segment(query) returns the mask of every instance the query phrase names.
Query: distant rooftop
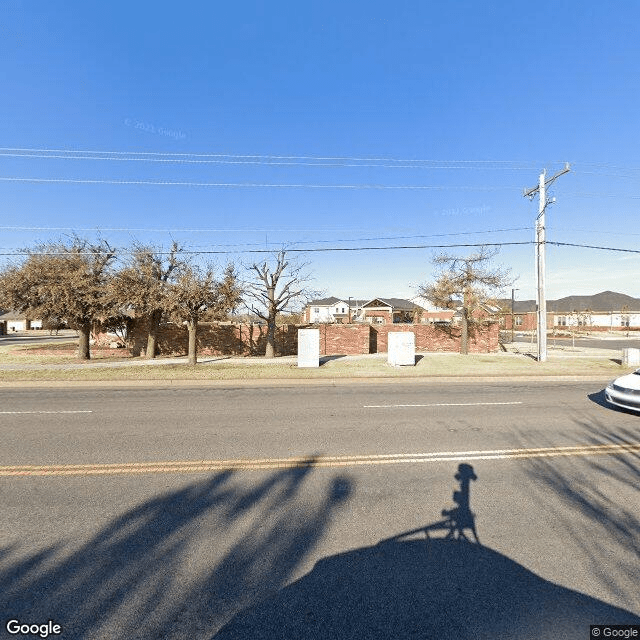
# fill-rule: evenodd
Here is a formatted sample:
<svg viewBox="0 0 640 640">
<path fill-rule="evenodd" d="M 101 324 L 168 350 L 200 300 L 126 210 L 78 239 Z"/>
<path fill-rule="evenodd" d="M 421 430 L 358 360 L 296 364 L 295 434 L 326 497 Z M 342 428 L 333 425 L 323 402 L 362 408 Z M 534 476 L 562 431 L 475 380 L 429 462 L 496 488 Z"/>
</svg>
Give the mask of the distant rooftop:
<svg viewBox="0 0 640 640">
<path fill-rule="evenodd" d="M 610 291 L 606 291 L 593 295 L 569 296 L 555 300 L 546 300 L 547 311 L 557 313 L 568 313 L 584 311 L 600 312 L 621 311 L 624 307 L 631 311 L 640 311 L 640 299 L 629 296 L 625 294 Z M 536 312 L 536 300 L 514 300 L 514 313 Z M 506 298 L 498 301 L 505 310 L 511 310 L 511 298 Z"/>
</svg>

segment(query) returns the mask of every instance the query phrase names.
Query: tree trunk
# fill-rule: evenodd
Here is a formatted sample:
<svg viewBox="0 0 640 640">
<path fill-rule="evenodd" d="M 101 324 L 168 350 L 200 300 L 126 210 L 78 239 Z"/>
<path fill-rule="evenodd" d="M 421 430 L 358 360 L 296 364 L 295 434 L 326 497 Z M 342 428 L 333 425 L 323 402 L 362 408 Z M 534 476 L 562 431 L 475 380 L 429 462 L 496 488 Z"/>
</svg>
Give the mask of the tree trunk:
<svg viewBox="0 0 640 640">
<path fill-rule="evenodd" d="M 162 314 L 158 309 L 150 314 L 149 318 L 148 335 L 146 354 L 147 359 L 154 359 L 157 354 L 157 334 Z"/>
<path fill-rule="evenodd" d="M 89 344 L 90 336 L 90 323 L 84 323 L 77 326 L 79 341 L 77 356 L 79 360 L 90 360 L 90 342 Z"/>
<path fill-rule="evenodd" d="M 461 328 L 461 353 L 467 355 L 468 353 L 468 322 L 467 309 L 463 307 L 462 311 Z"/>
<path fill-rule="evenodd" d="M 268 318 L 267 326 L 266 345 L 265 354 L 265 358 L 275 358 L 275 348 L 276 326 L 275 316 Z"/>
<path fill-rule="evenodd" d="M 195 322 L 190 321 L 187 323 L 188 329 L 188 365 L 197 365 L 197 321 Z"/>
</svg>

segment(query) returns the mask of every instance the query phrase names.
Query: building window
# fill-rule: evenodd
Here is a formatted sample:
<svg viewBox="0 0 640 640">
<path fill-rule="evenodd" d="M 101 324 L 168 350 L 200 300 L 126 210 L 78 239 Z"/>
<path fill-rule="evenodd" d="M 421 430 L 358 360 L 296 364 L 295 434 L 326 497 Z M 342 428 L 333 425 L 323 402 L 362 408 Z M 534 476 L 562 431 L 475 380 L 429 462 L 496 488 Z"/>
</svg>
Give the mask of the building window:
<svg viewBox="0 0 640 640">
<path fill-rule="evenodd" d="M 567 326 L 567 324 L 566 317 L 562 316 L 560 316 L 556 318 L 556 322 L 557 326 Z"/>
<path fill-rule="evenodd" d="M 522 326 L 523 322 L 523 320 L 522 316 L 515 316 L 515 325 L 518 326 Z"/>
<path fill-rule="evenodd" d="M 314 313 L 318 314 L 320 310 L 318 309 L 320 308 L 316 307 L 314 309 Z"/>
<path fill-rule="evenodd" d="M 624 327 L 629 327 L 630 325 L 630 320 L 629 316 L 622 316 L 621 319 L 621 326 Z"/>
</svg>

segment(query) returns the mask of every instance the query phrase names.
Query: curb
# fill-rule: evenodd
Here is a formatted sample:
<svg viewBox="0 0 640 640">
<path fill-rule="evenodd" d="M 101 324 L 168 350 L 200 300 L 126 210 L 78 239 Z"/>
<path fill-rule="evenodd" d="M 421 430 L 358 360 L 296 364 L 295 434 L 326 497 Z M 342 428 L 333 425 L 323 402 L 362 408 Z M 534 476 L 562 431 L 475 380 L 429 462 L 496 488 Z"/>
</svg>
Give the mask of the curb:
<svg viewBox="0 0 640 640">
<path fill-rule="evenodd" d="M 329 386 L 407 384 L 478 384 L 534 382 L 540 383 L 559 382 L 601 382 L 609 383 L 611 376 L 597 375 L 582 376 L 540 375 L 524 375 L 522 376 L 472 376 L 392 377 L 325 378 L 307 379 L 239 379 L 217 380 L 109 380 L 101 381 L 97 380 L 85 381 L 81 380 L 29 381 L 0 381 L 0 389 L 7 388 L 174 388 L 187 387 L 191 388 L 208 387 L 218 388 L 233 387 L 250 387 Z"/>
</svg>

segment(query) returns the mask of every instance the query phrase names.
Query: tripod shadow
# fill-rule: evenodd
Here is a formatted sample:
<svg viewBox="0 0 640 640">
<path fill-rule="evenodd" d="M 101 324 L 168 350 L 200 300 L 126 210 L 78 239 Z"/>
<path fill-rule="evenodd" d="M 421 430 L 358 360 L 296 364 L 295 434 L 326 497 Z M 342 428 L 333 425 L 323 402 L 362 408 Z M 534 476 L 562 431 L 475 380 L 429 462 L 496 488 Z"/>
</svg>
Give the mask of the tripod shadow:
<svg viewBox="0 0 640 640">
<path fill-rule="evenodd" d="M 429 533 L 435 531 L 446 531 L 445 540 L 463 540 L 467 542 L 472 542 L 464 531 L 469 531 L 473 536 L 473 542 L 480 545 L 475 525 L 475 517 L 470 508 L 470 482 L 478 479 L 471 464 L 461 463 L 458 467 L 458 471 L 454 477 L 459 483 L 458 489 L 453 492 L 453 502 L 457 505 L 451 509 L 443 509 L 441 513 L 444 519 L 439 521 L 398 535 L 380 542 L 398 541 L 415 535 L 422 532 L 430 539 Z"/>
<path fill-rule="evenodd" d="M 370 547 L 362 547 L 323 558 L 316 563 L 312 571 L 256 605 L 242 610 L 210 639 L 224 640 L 313 638 L 317 640 L 352 640 L 362 638 L 369 640 L 415 640 L 419 638 L 445 640 L 530 640 L 534 638 L 580 640 L 589 634 L 589 625 L 606 619 L 621 624 L 639 624 L 637 614 L 544 579 L 506 556 L 479 543 L 474 516 L 470 508 L 470 485 L 477 477 L 470 464 L 459 464 L 455 478 L 458 482 L 453 495 L 454 507 L 442 511 L 443 520 L 395 536 Z"/>
</svg>

